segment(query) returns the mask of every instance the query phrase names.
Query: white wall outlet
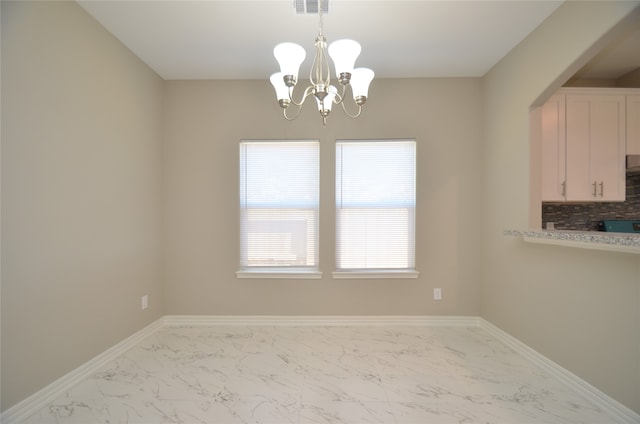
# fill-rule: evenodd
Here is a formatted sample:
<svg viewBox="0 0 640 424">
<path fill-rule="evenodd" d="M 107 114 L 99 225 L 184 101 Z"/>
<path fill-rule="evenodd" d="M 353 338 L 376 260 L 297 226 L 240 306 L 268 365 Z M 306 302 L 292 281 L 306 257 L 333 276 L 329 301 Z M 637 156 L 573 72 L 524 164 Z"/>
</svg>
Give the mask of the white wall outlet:
<svg viewBox="0 0 640 424">
<path fill-rule="evenodd" d="M 433 291 L 433 299 L 436 300 L 441 300 L 442 298 L 442 292 L 441 288 L 434 288 Z"/>
<path fill-rule="evenodd" d="M 142 310 L 144 310 L 148 308 L 148 295 L 143 295 L 141 299 L 141 306 Z"/>
</svg>

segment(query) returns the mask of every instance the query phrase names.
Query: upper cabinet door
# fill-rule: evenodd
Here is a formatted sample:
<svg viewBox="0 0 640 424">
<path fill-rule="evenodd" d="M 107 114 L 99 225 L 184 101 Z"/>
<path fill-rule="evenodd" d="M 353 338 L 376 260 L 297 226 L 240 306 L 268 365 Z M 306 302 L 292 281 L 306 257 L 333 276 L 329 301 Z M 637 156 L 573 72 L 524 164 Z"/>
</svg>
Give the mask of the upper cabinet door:
<svg viewBox="0 0 640 424">
<path fill-rule="evenodd" d="M 591 160 L 590 164 L 591 174 L 591 179 L 596 182 L 596 197 L 601 201 L 624 201 L 626 189 L 625 172 L 625 156 L 626 150 L 625 127 L 625 96 L 599 96 L 591 102 Z"/>
<path fill-rule="evenodd" d="M 625 95 L 579 95 L 566 95 L 566 132 L 567 154 L 567 201 L 625 201 L 625 195 Z"/>
<path fill-rule="evenodd" d="M 542 201 L 564 201 L 566 198 L 566 150 L 565 127 L 565 95 L 554 95 L 542 106 L 541 113 L 541 162 L 542 166 L 541 173 L 541 195 Z"/>
<path fill-rule="evenodd" d="M 630 95 L 626 97 L 627 102 L 626 107 L 626 137 L 627 139 L 626 144 L 627 154 L 633 154 L 637 155 L 640 154 L 640 95 Z"/>
<path fill-rule="evenodd" d="M 590 189 L 590 121 L 590 96 L 574 95 L 566 95 L 566 132 L 567 154 L 567 200 L 577 201 L 582 200 L 592 201 L 594 198 Z"/>
</svg>

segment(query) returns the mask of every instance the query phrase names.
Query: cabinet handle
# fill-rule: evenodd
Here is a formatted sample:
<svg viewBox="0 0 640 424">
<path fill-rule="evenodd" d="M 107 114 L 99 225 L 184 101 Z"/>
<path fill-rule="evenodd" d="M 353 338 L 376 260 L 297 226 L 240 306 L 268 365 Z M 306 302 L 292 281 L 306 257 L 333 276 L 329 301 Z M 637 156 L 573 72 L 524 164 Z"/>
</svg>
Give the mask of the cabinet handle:
<svg viewBox="0 0 640 424">
<path fill-rule="evenodd" d="M 596 197 L 597 195 L 597 181 L 594 181 L 593 186 L 593 197 Z"/>
<path fill-rule="evenodd" d="M 567 180 L 563 181 L 561 185 L 562 189 L 561 191 L 561 195 L 564 199 L 566 196 L 566 181 Z"/>
<path fill-rule="evenodd" d="M 601 181 L 600 186 L 600 196 L 603 197 L 604 197 L 604 183 L 605 182 Z"/>
</svg>

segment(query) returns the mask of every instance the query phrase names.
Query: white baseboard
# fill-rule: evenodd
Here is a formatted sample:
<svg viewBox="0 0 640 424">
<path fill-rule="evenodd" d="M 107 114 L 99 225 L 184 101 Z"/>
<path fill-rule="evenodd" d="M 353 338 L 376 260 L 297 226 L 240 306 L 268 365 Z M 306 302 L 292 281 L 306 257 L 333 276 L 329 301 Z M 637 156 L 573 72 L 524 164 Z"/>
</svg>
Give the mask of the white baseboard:
<svg viewBox="0 0 640 424">
<path fill-rule="evenodd" d="M 481 318 L 479 320 L 482 329 L 502 342 L 537 366 L 555 377 L 564 384 L 610 415 L 617 418 L 616 422 L 623 424 L 636 424 L 640 423 L 640 415 L 610 397 L 589 383 L 557 364 L 499 328 L 488 321 Z"/>
<path fill-rule="evenodd" d="M 7 424 L 16 424 L 20 423 L 62 395 L 70 389 L 108 363 L 124 353 L 145 338 L 154 333 L 164 325 L 164 319 L 160 318 L 146 327 L 130 336 L 47 386 L 15 405 L 5 411 L 0 417 L 0 423 Z"/>
<path fill-rule="evenodd" d="M 197 315 L 189 316 L 183 315 L 179 316 L 164 316 L 166 326 L 196 326 L 201 325 L 205 326 L 212 325 L 220 326 L 229 325 L 255 326 L 360 326 L 402 325 L 423 326 L 449 326 L 478 327 L 480 322 L 478 317 L 458 316 L 201 316 Z"/>
<path fill-rule="evenodd" d="M 505 344 L 521 355 L 549 373 L 594 404 L 614 417 L 619 418 L 615 421 L 621 424 L 640 424 L 640 415 L 621 404 L 582 379 L 552 361 L 489 322 L 479 317 L 467 316 L 164 316 L 106 351 L 7 410 L 0 417 L 0 422 L 7 424 L 17 424 L 34 414 L 106 364 L 118 357 L 144 339 L 163 327 L 190 326 L 216 326 L 233 325 L 256 326 L 326 326 L 357 325 L 368 326 L 391 325 L 479 327 Z"/>
</svg>

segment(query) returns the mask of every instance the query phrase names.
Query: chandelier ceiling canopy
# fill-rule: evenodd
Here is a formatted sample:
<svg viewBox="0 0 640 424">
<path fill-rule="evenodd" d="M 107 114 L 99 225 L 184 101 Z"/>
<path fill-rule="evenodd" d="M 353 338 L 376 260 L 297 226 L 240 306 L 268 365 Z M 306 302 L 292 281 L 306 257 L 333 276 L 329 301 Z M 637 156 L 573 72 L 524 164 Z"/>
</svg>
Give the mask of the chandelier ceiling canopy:
<svg viewBox="0 0 640 424">
<path fill-rule="evenodd" d="M 339 104 L 347 116 L 354 118 L 360 116 L 363 106 L 367 99 L 369 86 L 374 77 L 374 72 L 367 68 L 354 68 L 355 62 L 361 51 L 361 45 L 354 40 L 344 39 L 335 41 L 328 46 L 323 33 L 323 8 L 328 11 L 327 4 L 328 0 L 320 0 L 317 8 L 319 17 L 319 33 L 315 40 L 315 54 L 309 75 L 310 85 L 306 87 L 299 100 L 295 101 L 293 91 L 297 84 L 299 68 L 305 59 L 306 55 L 304 48 L 297 44 L 289 42 L 280 43 L 274 49 L 274 55 L 280 66 L 280 72 L 272 74 L 270 80 L 275 89 L 278 102 L 283 111 L 284 119 L 293 120 L 298 117 L 307 99 L 313 96 L 325 126 L 333 104 Z M 354 105 L 358 110 L 350 114 L 345 105 L 345 101 L 348 87 L 350 87 Z M 332 59 L 339 88 L 331 82 L 331 72 L 327 54 Z M 292 114 L 286 114 L 290 104 L 296 105 L 296 111 Z"/>
</svg>

